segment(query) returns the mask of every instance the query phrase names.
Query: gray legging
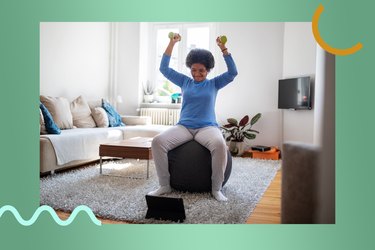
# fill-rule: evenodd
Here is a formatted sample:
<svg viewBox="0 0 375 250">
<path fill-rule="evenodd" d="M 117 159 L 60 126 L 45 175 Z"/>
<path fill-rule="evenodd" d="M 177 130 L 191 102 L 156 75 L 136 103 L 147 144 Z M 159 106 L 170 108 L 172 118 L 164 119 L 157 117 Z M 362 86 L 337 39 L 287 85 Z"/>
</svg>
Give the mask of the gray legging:
<svg viewBox="0 0 375 250">
<path fill-rule="evenodd" d="M 160 134 L 155 137 L 152 142 L 152 152 L 155 164 L 160 186 L 165 186 L 170 185 L 170 176 L 168 168 L 168 151 L 169 151 L 193 139 L 205 147 L 211 152 L 212 162 L 212 191 L 220 191 L 222 186 L 227 160 L 227 149 L 226 144 L 221 132 L 218 127 L 211 126 L 197 129 L 188 129 L 181 125 L 176 125 Z"/>
</svg>

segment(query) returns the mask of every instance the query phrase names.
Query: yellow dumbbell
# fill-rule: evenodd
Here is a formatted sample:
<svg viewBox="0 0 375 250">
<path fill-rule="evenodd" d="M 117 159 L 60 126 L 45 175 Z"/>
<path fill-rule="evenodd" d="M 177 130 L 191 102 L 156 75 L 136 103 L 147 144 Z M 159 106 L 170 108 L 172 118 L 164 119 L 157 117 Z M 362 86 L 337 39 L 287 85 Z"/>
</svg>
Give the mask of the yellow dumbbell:
<svg viewBox="0 0 375 250">
<path fill-rule="evenodd" d="M 223 36 L 220 36 L 220 41 L 223 45 L 224 44 L 227 42 L 227 38 L 224 34 Z"/>
</svg>

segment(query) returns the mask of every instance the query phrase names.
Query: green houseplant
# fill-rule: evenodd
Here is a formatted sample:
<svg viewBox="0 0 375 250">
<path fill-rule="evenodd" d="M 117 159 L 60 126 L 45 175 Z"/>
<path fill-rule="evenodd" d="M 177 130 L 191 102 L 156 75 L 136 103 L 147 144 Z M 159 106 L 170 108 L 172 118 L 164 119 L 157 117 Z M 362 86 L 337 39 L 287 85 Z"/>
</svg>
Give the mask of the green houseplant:
<svg viewBox="0 0 375 250">
<path fill-rule="evenodd" d="M 229 144 L 229 149 L 232 155 L 242 155 L 244 148 L 244 143 L 248 140 L 252 140 L 256 138 L 256 134 L 259 134 L 259 131 L 252 129 L 252 127 L 261 117 L 261 113 L 257 113 L 252 119 L 246 114 L 239 122 L 234 118 L 228 118 L 227 120 L 228 124 L 226 124 L 220 127 L 222 131 L 224 137 Z"/>
</svg>

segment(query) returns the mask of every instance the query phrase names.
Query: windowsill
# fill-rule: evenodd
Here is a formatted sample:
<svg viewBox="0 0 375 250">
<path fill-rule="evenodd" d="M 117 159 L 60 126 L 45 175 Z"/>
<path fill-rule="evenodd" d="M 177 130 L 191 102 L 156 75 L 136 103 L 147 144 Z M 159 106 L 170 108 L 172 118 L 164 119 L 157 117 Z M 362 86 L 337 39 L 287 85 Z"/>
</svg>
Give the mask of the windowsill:
<svg viewBox="0 0 375 250">
<path fill-rule="evenodd" d="M 176 104 L 170 103 L 141 103 L 140 106 L 140 108 L 164 108 L 177 109 L 181 109 L 181 105 L 180 103 Z"/>
</svg>

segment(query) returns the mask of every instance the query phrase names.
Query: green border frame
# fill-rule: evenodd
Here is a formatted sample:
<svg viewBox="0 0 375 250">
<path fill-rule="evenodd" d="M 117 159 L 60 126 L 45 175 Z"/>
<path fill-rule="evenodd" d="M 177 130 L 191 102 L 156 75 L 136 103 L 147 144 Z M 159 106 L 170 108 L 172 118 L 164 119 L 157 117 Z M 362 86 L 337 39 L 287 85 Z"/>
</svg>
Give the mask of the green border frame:
<svg viewBox="0 0 375 250">
<path fill-rule="evenodd" d="M 259 249 L 370 249 L 373 244 L 374 203 L 373 198 L 374 180 L 374 168 L 371 164 L 373 110 L 374 76 L 374 30 L 371 19 L 375 5 L 372 1 L 326 0 L 319 1 L 311 0 L 235 0 L 231 1 L 193 0 L 182 2 L 167 0 L 142 0 L 134 1 L 106 0 L 102 1 L 88 0 L 32 0 L 1 0 L 0 5 L 0 72 L 2 115 L 0 126 L 0 154 L 1 158 L 0 191 L 0 206 L 11 205 L 17 209 L 23 218 L 30 218 L 39 206 L 39 162 L 38 115 L 37 110 L 39 91 L 39 23 L 46 21 L 207 21 L 288 22 L 310 21 L 320 3 L 325 8 L 319 22 L 319 31 L 324 40 L 333 47 L 342 48 L 350 47 L 360 41 L 364 47 L 354 55 L 336 56 L 336 225 L 109 225 L 95 226 L 86 214 L 79 214 L 71 225 L 64 227 L 57 225 L 48 213 L 43 213 L 33 225 L 28 227 L 20 225 L 9 212 L 0 218 L 0 248 L 5 249 L 28 249 L 32 245 L 40 249 L 104 249 Z"/>
</svg>

